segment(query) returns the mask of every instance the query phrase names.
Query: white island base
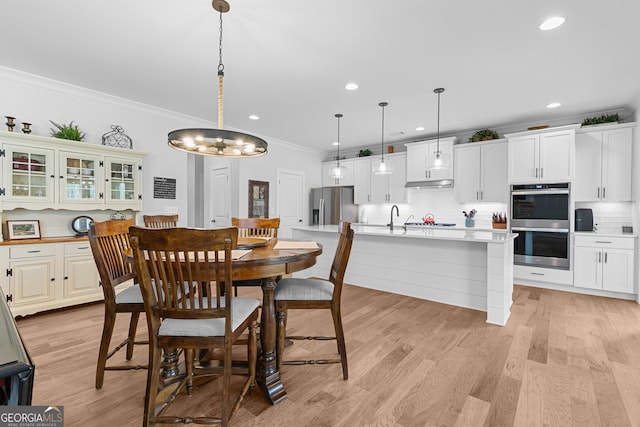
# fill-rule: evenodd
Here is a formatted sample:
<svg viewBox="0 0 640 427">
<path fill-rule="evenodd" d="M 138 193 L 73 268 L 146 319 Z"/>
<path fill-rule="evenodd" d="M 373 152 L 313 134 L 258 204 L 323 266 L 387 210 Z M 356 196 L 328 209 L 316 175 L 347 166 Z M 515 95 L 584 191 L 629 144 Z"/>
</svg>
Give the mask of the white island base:
<svg viewBox="0 0 640 427">
<path fill-rule="evenodd" d="M 504 326 L 509 318 L 513 289 L 513 234 L 503 232 L 435 229 L 405 231 L 399 227 L 392 232 L 386 227 L 354 226 L 355 237 L 344 282 L 354 285 L 487 312 L 487 323 Z M 337 226 L 293 227 L 293 239 L 316 241 L 324 246 L 323 253 L 313 268 L 299 273 L 298 276 L 311 276 L 327 278 L 338 240 Z"/>
</svg>

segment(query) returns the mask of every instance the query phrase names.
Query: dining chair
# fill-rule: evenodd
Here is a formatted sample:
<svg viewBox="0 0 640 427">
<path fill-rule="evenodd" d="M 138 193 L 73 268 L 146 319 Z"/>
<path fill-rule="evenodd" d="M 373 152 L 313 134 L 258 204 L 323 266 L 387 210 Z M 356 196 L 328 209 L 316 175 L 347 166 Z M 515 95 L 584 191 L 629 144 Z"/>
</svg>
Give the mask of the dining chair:
<svg viewBox="0 0 640 427">
<path fill-rule="evenodd" d="M 178 217 L 177 213 L 174 215 L 143 215 L 143 220 L 146 228 L 173 228 L 177 227 Z"/>
<path fill-rule="evenodd" d="M 126 345 L 126 359 L 130 361 L 133 355 L 134 344 L 148 344 L 148 341 L 135 341 L 136 330 L 140 313 L 144 313 L 144 306 L 140 287 L 135 283 L 135 273 L 130 262 L 125 261 L 123 252 L 130 247 L 129 234 L 129 227 L 134 225 L 134 219 L 127 220 L 110 220 L 102 222 L 91 222 L 88 235 L 94 259 L 100 276 L 100 281 L 104 297 L 104 306 L 105 312 L 104 323 L 97 364 L 95 388 L 99 389 L 103 386 L 105 370 L 120 370 L 143 369 L 147 366 L 127 364 L 107 366 L 107 361 Z M 131 313 L 128 336 L 110 351 L 112 336 L 116 319 L 117 313 Z M 118 292 L 117 287 L 125 288 Z"/>
<path fill-rule="evenodd" d="M 276 286 L 274 296 L 277 322 L 276 327 L 276 364 L 278 371 L 283 364 L 292 365 L 341 363 L 344 381 L 348 379 L 348 372 L 347 355 L 341 313 L 341 291 L 354 237 L 354 233 L 349 222 L 342 221 L 339 226 L 339 240 L 331 267 L 328 280 L 312 278 L 305 279 L 299 278 L 283 278 Z M 330 309 L 336 336 L 332 337 L 316 336 L 286 336 L 287 314 L 288 309 Z M 294 360 L 284 361 L 284 343 L 286 338 L 293 340 L 311 339 L 320 340 L 336 340 L 339 355 L 339 359 L 307 360 Z"/>
<path fill-rule="evenodd" d="M 277 239 L 277 236 L 280 223 L 280 218 L 240 218 L 232 217 L 231 221 L 231 225 L 238 228 L 238 237 L 249 238 L 253 237 Z M 261 279 L 256 279 L 254 280 L 250 280 L 234 281 L 234 295 L 238 296 L 238 287 L 257 286 L 261 285 Z"/>
<path fill-rule="evenodd" d="M 226 426 L 248 390 L 254 386 L 257 354 L 256 328 L 258 313 L 258 300 L 253 298 L 235 298 L 232 294 L 232 250 L 237 244 L 237 229 L 233 227 L 209 230 L 184 228 L 158 229 L 132 227 L 130 231 L 134 262 L 142 290 L 149 332 L 149 368 L 146 387 L 143 425 L 182 423 L 211 424 L 216 423 Z M 211 375 L 223 375 L 222 413 L 221 417 L 205 416 L 184 416 L 164 415 L 177 395 L 186 389 L 187 396 L 192 393 L 194 378 Z M 186 375 L 170 394 L 160 388 L 161 355 L 164 348 L 183 349 Z M 247 329 L 248 368 L 232 368 L 232 347 Z M 200 349 L 221 349 L 224 354 L 223 367 L 207 364 L 195 363 L 194 357 L 201 354 Z M 248 376 L 235 400 L 231 401 L 231 375 L 241 373 Z M 226 287 L 223 297 L 221 287 Z M 195 290 L 190 283 L 197 283 Z"/>
</svg>

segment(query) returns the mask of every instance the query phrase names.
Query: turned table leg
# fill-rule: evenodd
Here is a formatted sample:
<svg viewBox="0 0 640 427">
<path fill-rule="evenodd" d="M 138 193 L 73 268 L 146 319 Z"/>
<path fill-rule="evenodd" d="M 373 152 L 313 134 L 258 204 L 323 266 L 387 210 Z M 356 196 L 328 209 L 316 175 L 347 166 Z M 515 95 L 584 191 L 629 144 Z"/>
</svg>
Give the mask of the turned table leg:
<svg viewBox="0 0 640 427">
<path fill-rule="evenodd" d="M 262 280 L 261 286 L 263 291 L 263 299 L 260 332 L 261 354 L 259 360 L 257 380 L 259 386 L 265 394 L 270 403 L 274 405 L 281 402 L 287 395 L 283 385 L 280 379 L 280 375 L 276 368 L 275 345 L 276 347 L 276 325 L 274 295 L 274 289 L 276 285 L 275 278 L 266 278 Z"/>
</svg>

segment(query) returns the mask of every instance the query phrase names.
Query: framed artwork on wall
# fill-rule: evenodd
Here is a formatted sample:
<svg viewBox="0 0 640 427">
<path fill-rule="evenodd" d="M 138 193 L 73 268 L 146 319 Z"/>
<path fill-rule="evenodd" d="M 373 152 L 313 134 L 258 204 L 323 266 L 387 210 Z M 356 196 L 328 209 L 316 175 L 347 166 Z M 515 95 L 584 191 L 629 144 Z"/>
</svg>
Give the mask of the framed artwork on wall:
<svg viewBox="0 0 640 427">
<path fill-rule="evenodd" d="M 34 239 L 40 239 L 41 237 L 39 222 L 38 220 L 22 220 L 18 221 L 14 220 L 6 220 L 7 228 L 7 236 L 9 240 Z"/>
<path fill-rule="evenodd" d="M 248 182 L 248 217 L 253 218 L 267 218 L 269 215 L 269 182 L 250 180 Z"/>
</svg>

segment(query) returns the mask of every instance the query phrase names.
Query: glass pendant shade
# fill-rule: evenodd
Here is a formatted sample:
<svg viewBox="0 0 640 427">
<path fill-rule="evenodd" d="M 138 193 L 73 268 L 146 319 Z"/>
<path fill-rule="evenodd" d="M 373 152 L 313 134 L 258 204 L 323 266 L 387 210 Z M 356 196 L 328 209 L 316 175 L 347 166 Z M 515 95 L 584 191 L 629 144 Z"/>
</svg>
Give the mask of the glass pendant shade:
<svg viewBox="0 0 640 427">
<path fill-rule="evenodd" d="M 450 161 L 449 157 L 451 156 L 441 152 L 435 151 L 430 163 L 427 166 L 428 169 L 437 170 L 444 170 L 449 168 Z"/>
<path fill-rule="evenodd" d="M 220 23 L 218 79 L 218 129 L 195 128 L 174 130 L 168 134 L 168 145 L 172 148 L 192 154 L 222 157 L 233 157 L 237 158 L 261 156 L 267 153 L 268 144 L 264 139 L 245 133 L 223 129 L 223 119 L 224 103 L 223 90 L 224 68 L 222 61 L 222 14 L 228 12 L 230 7 L 226 0 L 212 0 L 213 9 L 219 12 Z"/>
<path fill-rule="evenodd" d="M 439 130 L 440 122 L 440 97 L 441 93 L 446 89 L 443 88 L 437 88 L 433 91 L 438 95 L 437 114 L 437 143 L 436 150 L 433 155 L 428 158 L 426 166 L 428 170 L 444 170 L 449 168 L 450 162 L 449 155 L 441 152 L 439 146 L 440 128 Z"/>
<path fill-rule="evenodd" d="M 382 109 L 382 123 L 381 146 L 381 153 L 380 158 L 373 161 L 372 166 L 372 170 L 375 175 L 389 175 L 393 173 L 393 166 L 392 161 L 387 157 L 385 160 L 384 153 L 384 118 L 385 108 L 389 104 L 386 102 L 382 102 L 378 104 Z"/>
<path fill-rule="evenodd" d="M 389 175 L 393 173 L 393 166 L 392 162 L 389 158 L 385 158 L 381 156 L 381 157 L 373 161 L 373 173 L 376 175 Z"/>
<path fill-rule="evenodd" d="M 331 168 L 329 173 L 331 178 L 338 180 L 344 177 L 346 173 L 346 168 L 340 164 L 340 118 L 344 116 L 339 113 L 334 115 L 336 116 L 338 124 L 337 133 L 337 140 L 336 144 L 338 148 L 336 159 L 336 164 Z"/>
</svg>

